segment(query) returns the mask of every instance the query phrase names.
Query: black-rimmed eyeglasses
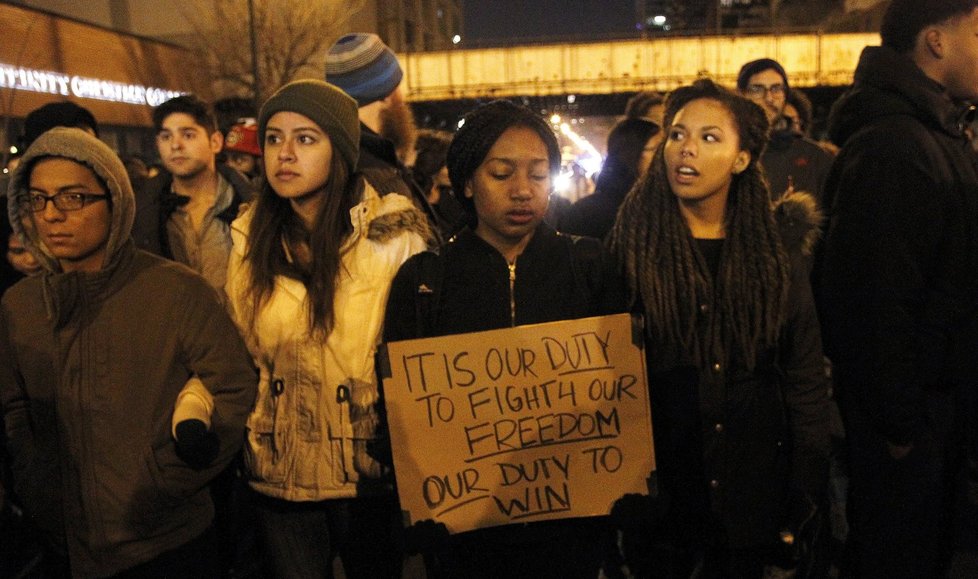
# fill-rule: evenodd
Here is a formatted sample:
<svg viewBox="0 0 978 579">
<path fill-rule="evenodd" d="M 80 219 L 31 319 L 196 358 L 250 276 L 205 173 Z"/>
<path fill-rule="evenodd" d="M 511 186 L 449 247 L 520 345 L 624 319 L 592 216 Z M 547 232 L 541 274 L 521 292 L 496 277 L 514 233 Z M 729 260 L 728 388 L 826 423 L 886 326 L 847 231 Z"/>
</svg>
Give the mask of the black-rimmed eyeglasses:
<svg viewBox="0 0 978 579">
<path fill-rule="evenodd" d="M 73 193 L 61 193 L 51 196 L 39 194 L 33 194 L 21 200 L 21 205 L 28 208 L 35 213 L 43 212 L 49 201 L 53 203 L 56 208 L 61 211 L 76 211 L 91 203 L 109 199 L 108 195 L 103 194 L 85 193 Z"/>
<path fill-rule="evenodd" d="M 763 98 L 768 92 L 773 96 L 783 96 L 786 92 L 786 87 L 782 84 L 776 84 L 769 86 L 758 84 L 751 84 L 746 87 L 745 94 L 750 98 Z"/>
</svg>

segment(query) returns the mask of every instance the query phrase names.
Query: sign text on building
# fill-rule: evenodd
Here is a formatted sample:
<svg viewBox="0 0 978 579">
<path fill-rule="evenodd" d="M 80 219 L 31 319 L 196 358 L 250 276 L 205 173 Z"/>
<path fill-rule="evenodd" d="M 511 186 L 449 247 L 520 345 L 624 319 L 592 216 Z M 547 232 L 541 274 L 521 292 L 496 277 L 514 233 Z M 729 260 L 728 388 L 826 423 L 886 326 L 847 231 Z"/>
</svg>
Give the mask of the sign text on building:
<svg viewBox="0 0 978 579">
<path fill-rule="evenodd" d="M 56 72 L 23 68 L 0 63 L 0 88 L 4 88 L 59 95 L 154 107 L 174 97 L 186 93 L 166 89 L 70 75 Z"/>
</svg>

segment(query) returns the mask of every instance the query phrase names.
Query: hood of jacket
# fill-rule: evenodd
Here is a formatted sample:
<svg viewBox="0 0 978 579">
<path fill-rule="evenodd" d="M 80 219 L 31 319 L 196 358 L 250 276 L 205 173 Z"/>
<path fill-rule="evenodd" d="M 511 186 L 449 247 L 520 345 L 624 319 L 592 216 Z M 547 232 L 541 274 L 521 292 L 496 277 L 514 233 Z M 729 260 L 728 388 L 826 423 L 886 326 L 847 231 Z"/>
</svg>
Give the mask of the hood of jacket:
<svg viewBox="0 0 978 579">
<path fill-rule="evenodd" d="M 821 235 L 821 228 L 824 218 L 815 198 L 807 192 L 793 191 L 783 196 L 776 201 L 774 207 L 775 217 L 779 227 L 785 248 L 789 253 L 798 252 L 803 256 L 808 257 L 812 256 L 816 245 Z"/>
<path fill-rule="evenodd" d="M 956 136 L 961 134 L 965 116 L 971 107 L 953 102 L 942 85 L 930 78 L 909 58 L 887 47 L 873 46 L 864 48 L 855 72 L 853 86 L 835 103 L 830 114 L 829 137 L 837 145 L 841 146 L 856 132 L 883 117 L 895 115 L 912 116 L 930 128 Z"/>
<path fill-rule="evenodd" d="M 83 130 L 75 128 L 57 127 L 46 132 L 29 147 L 11 178 L 8 190 L 8 212 L 13 230 L 24 237 L 26 248 L 37 257 L 48 273 L 63 273 L 60 264 L 40 239 L 34 226 L 34 213 L 20 202 L 29 196 L 30 173 L 36 161 L 48 157 L 64 158 L 75 161 L 90 168 L 105 185 L 111 200 L 110 232 L 107 247 L 105 269 L 110 269 L 119 258 L 120 251 L 129 239 L 135 215 L 135 197 L 125 168 L 118 156 L 106 144 Z"/>
</svg>

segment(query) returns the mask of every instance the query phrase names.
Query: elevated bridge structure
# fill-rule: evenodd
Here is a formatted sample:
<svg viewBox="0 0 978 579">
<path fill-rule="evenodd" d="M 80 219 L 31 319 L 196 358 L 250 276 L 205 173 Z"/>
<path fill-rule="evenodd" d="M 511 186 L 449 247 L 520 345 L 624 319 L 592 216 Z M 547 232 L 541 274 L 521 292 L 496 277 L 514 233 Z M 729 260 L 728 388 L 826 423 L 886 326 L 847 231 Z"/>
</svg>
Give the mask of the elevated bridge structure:
<svg viewBox="0 0 978 579">
<path fill-rule="evenodd" d="M 858 57 L 865 46 L 880 44 L 877 33 L 805 33 L 742 36 L 689 36 L 597 42 L 515 46 L 505 48 L 459 49 L 438 52 L 398 54 L 404 68 L 408 100 L 421 106 L 435 106 L 438 101 L 472 102 L 492 98 L 523 97 L 525 102 L 555 101 L 573 95 L 574 100 L 600 95 L 628 95 L 641 90 L 668 91 L 706 75 L 721 83 L 734 86 L 739 69 L 744 63 L 757 58 L 768 57 L 778 60 L 787 70 L 792 87 L 840 87 L 851 83 Z M 622 98 L 616 98 L 614 107 L 620 115 Z"/>
</svg>

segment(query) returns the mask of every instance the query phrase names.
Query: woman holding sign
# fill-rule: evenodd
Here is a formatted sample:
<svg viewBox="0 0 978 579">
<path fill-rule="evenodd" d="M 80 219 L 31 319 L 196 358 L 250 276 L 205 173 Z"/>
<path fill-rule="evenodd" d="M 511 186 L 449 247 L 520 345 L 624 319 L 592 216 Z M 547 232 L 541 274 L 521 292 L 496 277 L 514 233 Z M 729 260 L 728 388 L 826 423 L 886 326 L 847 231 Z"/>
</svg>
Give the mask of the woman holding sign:
<svg viewBox="0 0 978 579">
<path fill-rule="evenodd" d="M 382 314 L 391 280 L 405 259 L 424 249 L 430 234 L 425 218 L 407 198 L 393 193 L 382 197 L 353 171 L 358 159 L 359 124 L 356 101 L 324 81 L 304 80 L 287 84 L 266 101 L 259 116 L 259 135 L 264 155 L 265 181 L 256 202 L 232 224 L 233 248 L 226 287 L 230 306 L 261 373 L 256 406 L 248 420 L 245 456 L 250 486 L 257 492 L 256 512 L 274 577 L 332 577 L 332 560 L 338 553 L 348 577 L 379 578 L 400 577 L 401 553 L 396 546 L 397 513 L 391 485 L 382 468 L 364 452 L 377 418 L 373 409 L 378 396 L 374 368 L 374 353 L 380 337 Z"/>
<path fill-rule="evenodd" d="M 607 253 L 597 240 L 560 235 L 543 222 L 555 178 L 560 168 L 560 147 L 549 125 L 531 110 L 502 100 L 483 105 L 469 114 L 450 145 L 447 162 L 452 185 L 470 216 L 469 225 L 437 255 L 428 252 L 414 257 L 404 265 L 393 283 L 385 324 L 385 340 L 390 341 L 464 333 L 624 312 L 624 288 Z M 421 525 L 431 530 L 425 548 L 429 577 L 595 577 L 600 563 L 603 520 L 570 519 L 561 521 L 509 525 L 448 536 L 443 525 Z"/>
<path fill-rule="evenodd" d="M 608 242 L 625 270 L 633 301 L 645 313 L 648 363 L 660 496 L 655 511 L 666 512 L 651 525 L 653 537 L 639 555 L 665 551 L 672 576 L 689 576 L 690 570 L 700 566 L 704 577 L 761 577 L 766 565 L 793 566 L 793 550 L 810 529 L 826 485 L 828 457 L 828 398 L 818 324 L 808 278 L 808 256 L 818 228 L 812 200 L 800 194 L 789 197 L 772 209 L 759 157 L 767 140 L 768 124 L 760 107 L 706 80 L 672 91 L 667 102 L 665 139 L 653 160 L 648 179 L 626 198 Z M 662 572 L 661 561 L 635 559 L 628 561 L 634 571 L 654 567 Z"/>
</svg>

